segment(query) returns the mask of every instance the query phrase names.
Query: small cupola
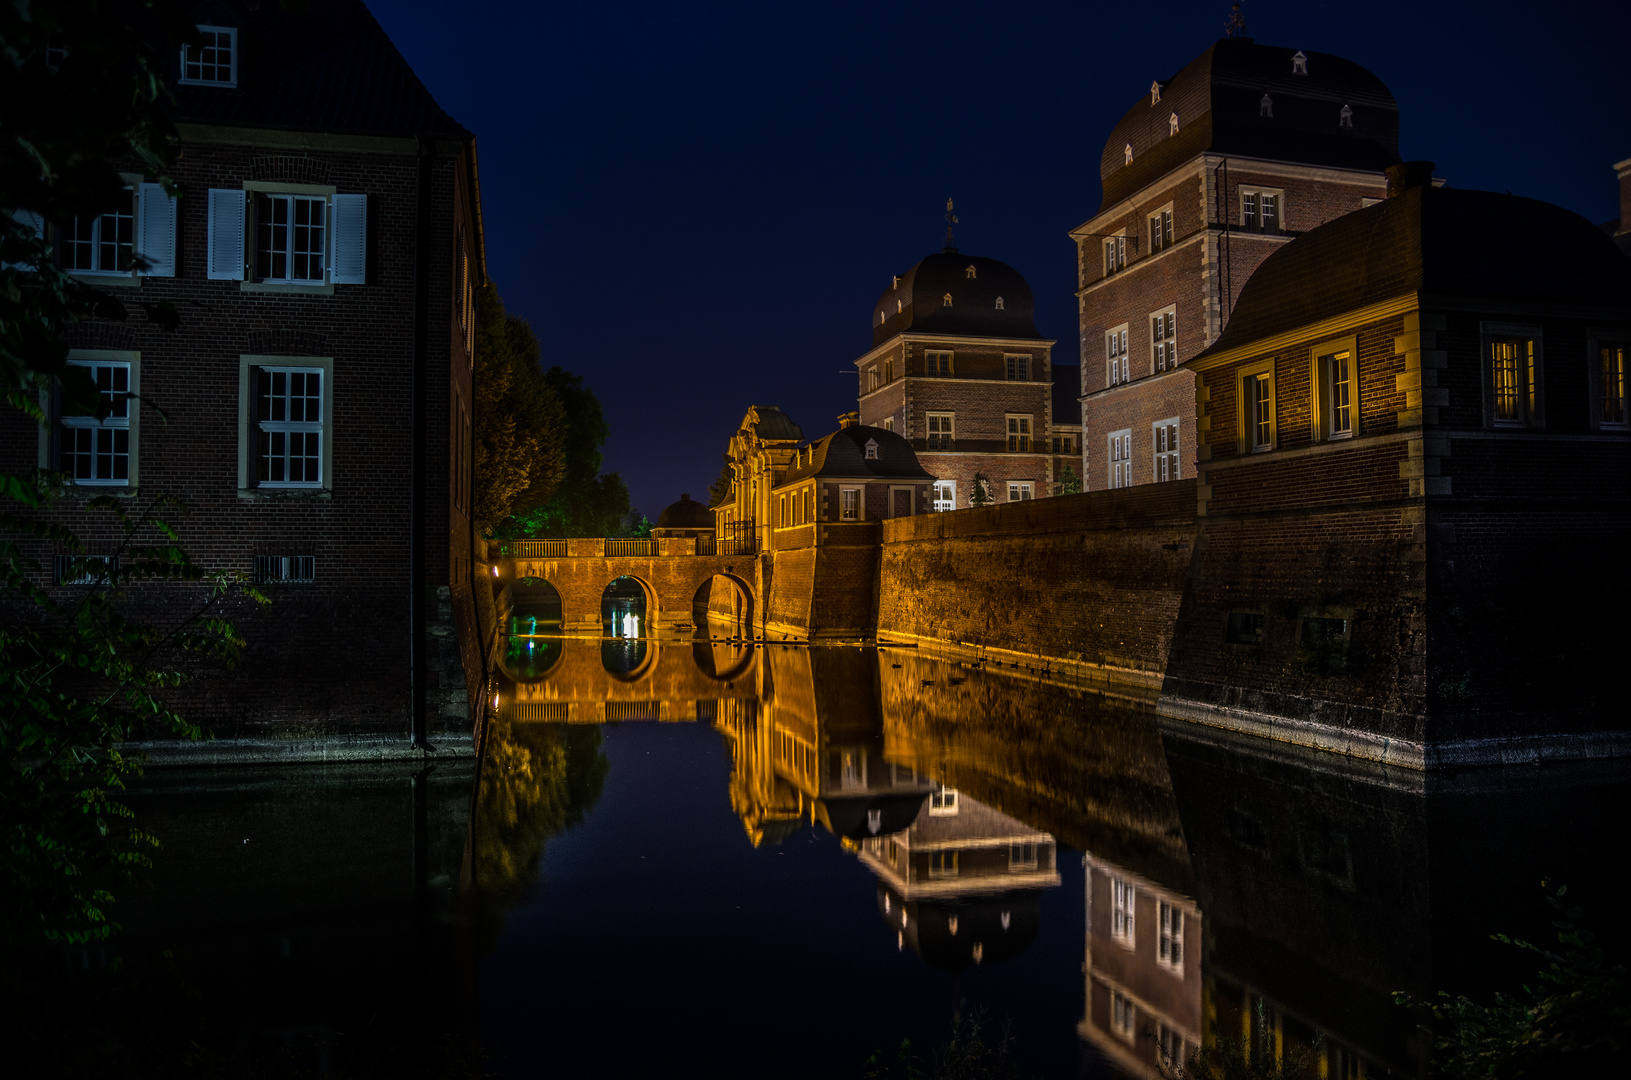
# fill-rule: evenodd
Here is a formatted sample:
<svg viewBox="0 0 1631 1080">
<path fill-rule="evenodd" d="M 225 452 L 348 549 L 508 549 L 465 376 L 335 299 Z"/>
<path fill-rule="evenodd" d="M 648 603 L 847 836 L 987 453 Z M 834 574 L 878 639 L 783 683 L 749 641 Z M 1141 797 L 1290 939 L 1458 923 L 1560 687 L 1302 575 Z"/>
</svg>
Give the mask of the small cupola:
<svg viewBox="0 0 1631 1080">
<path fill-rule="evenodd" d="M 859 424 L 859 416 L 858 412 L 851 411 L 843 414 L 839 414 L 837 418 L 840 429 L 846 429 Z"/>
</svg>

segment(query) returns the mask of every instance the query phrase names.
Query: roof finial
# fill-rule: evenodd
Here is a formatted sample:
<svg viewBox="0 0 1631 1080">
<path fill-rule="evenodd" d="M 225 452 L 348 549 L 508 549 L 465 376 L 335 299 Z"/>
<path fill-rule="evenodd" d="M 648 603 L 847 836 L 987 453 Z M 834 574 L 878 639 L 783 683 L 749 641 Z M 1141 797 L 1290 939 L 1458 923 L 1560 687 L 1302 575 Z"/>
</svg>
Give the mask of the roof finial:
<svg viewBox="0 0 1631 1080">
<path fill-rule="evenodd" d="M 945 218 L 946 222 L 946 230 L 943 248 L 944 252 L 956 252 L 954 233 L 954 226 L 959 223 L 959 219 L 955 216 L 952 198 L 947 197 Z"/>
<path fill-rule="evenodd" d="M 1236 0 L 1228 17 L 1225 22 L 1225 31 L 1226 37 L 1244 37 L 1248 34 L 1246 19 L 1243 9 L 1243 5 L 1240 0 Z"/>
</svg>

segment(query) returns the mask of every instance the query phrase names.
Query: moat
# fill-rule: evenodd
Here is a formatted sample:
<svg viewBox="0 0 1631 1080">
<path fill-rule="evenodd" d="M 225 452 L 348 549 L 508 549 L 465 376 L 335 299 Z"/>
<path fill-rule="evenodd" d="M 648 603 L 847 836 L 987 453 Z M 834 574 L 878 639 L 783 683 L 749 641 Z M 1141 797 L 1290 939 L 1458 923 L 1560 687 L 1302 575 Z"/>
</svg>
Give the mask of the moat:
<svg viewBox="0 0 1631 1080">
<path fill-rule="evenodd" d="M 1261 1060 L 1316 1061 L 1328 1077 L 1417 1075 L 1425 1040 L 1391 992 L 1487 991 L 1528 971 L 1494 931 L 1551 940 L 1540 880 L 1564 881 L 1600 927 L 1625 894 L 1615 829 L 1631 808 L 1629 771 L 1610 762 L 1423 775 L 1252 740 L 1207 738 L 1160 721 L 1148 699 L 1052 682 L 1041 673 L 893 647 L 811 647 L 713 637 L 649 640 L 620 612 L 608 638 L 511 637 L 481 766 L 153 770 L 132 794 L 139 819 L 164 839 L 148 884 L 119 905 L 126 932 L 112 951 L 134 966 L 167 948 L 195 1028 L 229 1071 L 244 1075 L 408 1075 L 478 1039 L 492 1076 L 861 1076 L 871 1054 L 893 1063 L 904 1039 L 927 1061 L 961 1020 L 980 1019 L 989 1038 L 1007 1021 L 1025 1076 L 1154 1076 L 1206 1040 L 1227 1039 Z M 110 954 L 92 950 L 69 961 L 94 968 Z"/>
</svg>

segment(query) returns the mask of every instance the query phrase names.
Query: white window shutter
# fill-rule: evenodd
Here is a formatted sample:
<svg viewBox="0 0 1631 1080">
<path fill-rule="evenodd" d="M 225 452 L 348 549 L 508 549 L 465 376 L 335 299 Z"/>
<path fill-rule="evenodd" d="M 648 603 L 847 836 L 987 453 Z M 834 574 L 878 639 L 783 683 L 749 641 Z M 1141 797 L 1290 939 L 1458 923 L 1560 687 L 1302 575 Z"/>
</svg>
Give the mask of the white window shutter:
<svg viewBox="0 0 1631 1080">
<path fill-rule="evenodd" d="M 176 201 L 158 183 L 142 183 L 139 187 L 139 215 L 137 245 L 137 252 L 149 262 L 148 268 L 142 271 L 143 276 L 174 277 L 176 273 L 176 240 L 177 208 Z"/>
<path fill-rule="evenodd" d="M 25 209 L 18 209 L 13 212 L 13 219 L 31 228 L 35 239 L 42 238 L 45 232 L 45 222 L 43 216 L 37 212 Z M 7 262 L 0 266 L 5 269 L 33 269 L 33 263 Z"/>
<path fill-rule="evenodd" d="M 210 189 L 208 195 L 208 278 L 216 280 L 243 280 L 245 267 L 246 192 L 238 189 Z"/>
<path fill-rule="evenodd" d="M 336 284 L 364 284 L 366 275 L 367 219 L 367 194 L 337 194 L 332 197 L 331 226 L 332 230 L 331 281 Z"/>
</svg>

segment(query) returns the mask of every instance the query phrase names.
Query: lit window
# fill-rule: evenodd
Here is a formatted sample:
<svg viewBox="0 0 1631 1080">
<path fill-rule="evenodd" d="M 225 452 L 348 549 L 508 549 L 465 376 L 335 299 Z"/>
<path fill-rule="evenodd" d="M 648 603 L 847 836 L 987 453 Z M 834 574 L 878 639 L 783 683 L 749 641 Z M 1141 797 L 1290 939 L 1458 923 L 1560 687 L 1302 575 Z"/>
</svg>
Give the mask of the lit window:
<svg viewBox="0 0 1631 1080">
<path fill-rule="evenodd" d="M 181 83 L 185 85 L 202 85 L 235 87 L 237 83 L 237 29 L 211 26 L 197 26 L 201 42 L 197 45 L 183 45 L 181 52 Z"/>
<path fill-rule="evenodd" d="M 948 293 L 943 296 L 943 306 L 948 307 L 952 306 L 952 295 Z"/>
<path fill-rule="evenodd" d="M 1152 254 L 1160 251 L 1171 245 L 1173 241 L 1173 215 L 1169 208 L 1149 217 L 1150 249 Z"/>
<path fill-rule="evenodd" d="M 1126 236 L 1106 238 L 1104 245 L 1104 271 L 1106 276 L 1126 267 Z"/>
<path fill-rule="evenodd" d="M 956 509 L 956 487 L 954 481 L 945 480 L 936 482 L 933 487 L 934 493 L 932 509 L 937 512 L 944 512 Z"/>
<path fill-rule="evenodd" d="M 70 361 L 70 366 L 84 370 L 94 383 L 107 413 L 101 420 L 94 416 L 61 416 L 59 423 L 59 469 L 77 484 L 88 486 L 129 486 L 131 455 L 130 450 L 132 403 L 131 366 L 129 362 Z"/>
<path fill-rule="evenodd" d="M 949 412 L 927 413 L 927 450 L 951 450 L 953 446 L 953 435 L 954 413 Z"/>
<path fill-rule="evenodd" d="M 257 480 L 261 487 L 316 488 L 322 485 L 323 425 L 323 370 L 309 368 L 260 367 L 255 370 Z"/>
<path fill-rule="evenodd" d="M 135 240 L 135 193 L 127 189 L 101 214 L 75 216 L 62 230 L 60 245 L 60 259 L 64 269 L 85 273 L 108 274 L 130 274 L 134 268 Z"/>
<path fill-rule="evenodd" d="M 325 235 L 327 200 L 323 197 L 257 194 L 255 198 L 255 277 L 258 281 L 310 284 L 324 282 Z"/>
<path fill-rule="evenodd" d="M 952 374 L 952 366 L 953 352 L 931 351 L 925 354 L 925 369 L 927 375 L 948 376 Z"/>
<path fill-rule="evenodd" d="M 1272 450 L 1274 442 L 1273 372 L 1265 370 L 1247 374 L 1242 377 L 1242 399 L 1244 407 L 1244 430 L 1247 449 L 1253 452 Z"/>
<path fill-rule="evenodd" d="M 886 431 L 893 432 L 893 426 L 894 418 L 891 416 L 883 419 L 881 427 Z M 869 445 L 869 450 L 873 451 L 869 456 L 875 457 L 875 448 Z"/>
<path fill-rule="evenodd" d="M 1154 423 L 1152 427 L 1152 444 L 1154 449 L 1153 470 L 1152 475 L 1155 482 L 1162 482 L 1180 479 L 1179 452 L 1179 427 L 1177 417 Z"/>
<path fill-rule="evenodd" d="M 1343 349 L 1317 358 L 1317 365 L 1322 421 L 1319 436 L 1326 439 L 1348 438 L 1355 434 L 1357 417 L 1357 373 L 1351 349 Z"/>
<path fill-rule="evenodd" d="M 1109 485 L 1113 490 L 1132 486 L 1131 429 L 1125 429 L 1108 435 Z"/>
<path fill-rule="evenodd" d="M 1031 448 L 1030 442 L 1031 430 L 1031 417 L 1027 415 L 1007 415 L 1007 448 L 1008 452 L 1029 453 Z"/>
<path fill-rule="evenodd" d="M 934 851 L 930 853 L 929 872 L 930 877 L 948 877 L 957 876 L 959 872 L 959 853 L 955 851 Z"/>
<path fill-rule="evenodd" d="M 957 789 L 941 785 L 936 787 L 930 794 L 930 813 L 934 816 L 952 816 L 958 813 L 958 794 Z"/>
<path fill-rule="evenodd" d="M 315 581 L 315 556 L 255 556 L 253 580 L 255 584 L 274 584 L 311 583 Z"/>
<path fill-rule="evenodd" d="M 1151 315 L 1152 366 L 1155 371 L 1163 371 L 1177 367 L 1178 363 L 1175 323 L 1175 309 Z"/>
<path fill-rule="evenodd" d="M 1006 376 L 1009 381 L 1028 381 L 1030 377 L 1029 361 L 1031 357 L 1025 356 L 1005 356 Z"/>
<path fill-rule="evenodd" d="M 1114 386 L 1127 382 L 1130 378 L 1128 363 L 1128 329 L 1125 325 L 1106 334 L 1106 350 L 1108 370 L 1108 385 Z"/>
<path fill-rule="evenodd" d="M 1535 338 L 1503 335 L 1489 338 L 1490 376 L 1494 427 L 1541 426 L 1540 375 Z"/>
<path fill-rule="evenodd" d="M 856 521 L 860 519 L 860 489 L 851 487 L 841 489 L 840 496 L 841 515 L 840 520 L 845 521 Z"/>
<path fill-rule="evenodd" d="M 1008 485 L 1008 502 L 1030 501 L 1033 499 L 1033 483 L 1028 481 L 1010 481 Z"/>
<path fill-rule="evenodd" d="M 1272 234 L 1278 234 L 1282 228 L 1282 193 L 1276 190 L 1252 189 L 1242 188 L 1241 193 L 1241 217 L 1242 227 L 1245 231 Z"/>
<path fill-rule="evenodd" d="M 1112 895 L 1111 934 L 1114 939 L 1130 947 L 1135 943 L 1136 890 L 1130 882 L 1117 878 L 1111 878 Z"/>
<path fill-rule="evenodd" d="M 1599 396 L 1598 419 L 1600 428 L 1624 428 L 1628 426 L 1627 391 L 1627 344 L 1623 342 L 1603 342 L 1599 344 L 1599 364 L 1597 385 Z"/>
<path fill-rule="evenodd" d="M 1159 905 L 1159 929 L 1157 958 L 1159 963 L 1168 969 L 1181 974 L 1183 961 L 1183 911 L 1163 901 Z"/>
<path fill-rule="evenodd" d="M 1181 1034 L 1163 1023 L 1158 1025 L 1157 1038 L 1157 1047 L 1165 1075 L 1181 1075 L 1185 1064 L 1184 1051 L 1185 1043 Z"/>
</svg>

